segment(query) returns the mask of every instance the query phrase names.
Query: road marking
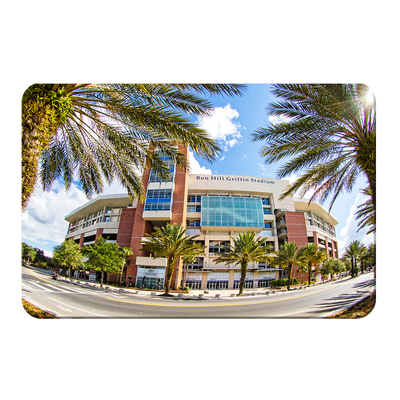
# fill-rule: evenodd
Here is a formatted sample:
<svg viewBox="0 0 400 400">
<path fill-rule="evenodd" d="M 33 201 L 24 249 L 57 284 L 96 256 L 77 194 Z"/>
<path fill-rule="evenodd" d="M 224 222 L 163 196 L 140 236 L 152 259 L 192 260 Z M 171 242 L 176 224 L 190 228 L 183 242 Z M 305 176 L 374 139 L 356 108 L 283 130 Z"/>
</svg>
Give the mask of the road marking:
<svg viewBox="0 0 400 400">
<path fill-rule="evenodd" d="M 276 302 L 287 301 L 304 297 L 307 297 L 319 293 L 325 292 L 333 289 L 336 287 L 332 287 L 327 289 L 312 293 L 283 299 L 272 300 L 266 301 L 250 302 L 246 303 L 222 304 L 213 304 L 183 305 L 163 304 L 159 304 L 138 302 L 122 300 L 110 298 L 106 298 L 108 300 L 133 304 L 151 306 L 166 307 L 185 307 L 189 308 L 212 307 L 221 307 L 244 306 L 249 306 L 257 304 L 261 304 L 272 303 Z"/>
<path fill-rule="evenodd" d="M 91 314 L 99 316 L 103 316 L 103 317 L 106 315 L 103 315 L 91 312 L 75 307 L 59 301 L 50 297 L 48 298 L 50 299 L 64 305 L 68 307 L 74 308 L 80 311 L 81 311 Z"/>
<path fill-rule="evenodd" d="M 47 292 L 51 292 L 52 291 L 47 288 L 34 282 L 30 281 L 30 284 L 34 285 Z"/>
<path fill-rule="evenodd" d="M 65 308 L 61 306 L 56 306 L 56 307 L 68 312 L 71 312 L 72 314 L 72 310 L 70 309 Z"/>
<path fill-rule="evenodd" d="M 34 274 L 31 270 L 28 269 L 25 271 L 29 272 L 27 273 L 35 277 L 36 278 L 48 283 L 52 283 L 50 281 L 43 279 Z"/>
<path fill-rule="evenodd" d="M 21 281 L 22 289 L 23 290 L 30 292 L 32 290 L 34 290 L 32 288 L 22 282 Z"/>
</svg>

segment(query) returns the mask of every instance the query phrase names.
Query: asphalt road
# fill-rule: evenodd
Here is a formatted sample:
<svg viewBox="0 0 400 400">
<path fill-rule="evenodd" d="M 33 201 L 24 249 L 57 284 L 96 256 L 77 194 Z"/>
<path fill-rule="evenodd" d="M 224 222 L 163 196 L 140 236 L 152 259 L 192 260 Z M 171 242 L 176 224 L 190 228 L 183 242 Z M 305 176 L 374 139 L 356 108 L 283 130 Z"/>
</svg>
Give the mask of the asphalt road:
<svg viewBox="0 0 400 400">
<path fill-rule="evenodd" d="M 372 273 L 366 273 L 355 278 L 326 284 L 315 287 L 268 296 L 264 295 L 234 298 L 212 298 L 199 299 L 189 295 L 182 298 L 169 298 L 109 292 L 102 290 L 74 285 L 60 280 L 54 281 L 51 276 L 42 271 L 22 267 L 22 297 L 33 304 L 62 318 L 247 318 L 307 318 L 322 317 L 329 313 L 334 313 L 358 300 L 375 287 L 375 280 Z"/>
</svg>

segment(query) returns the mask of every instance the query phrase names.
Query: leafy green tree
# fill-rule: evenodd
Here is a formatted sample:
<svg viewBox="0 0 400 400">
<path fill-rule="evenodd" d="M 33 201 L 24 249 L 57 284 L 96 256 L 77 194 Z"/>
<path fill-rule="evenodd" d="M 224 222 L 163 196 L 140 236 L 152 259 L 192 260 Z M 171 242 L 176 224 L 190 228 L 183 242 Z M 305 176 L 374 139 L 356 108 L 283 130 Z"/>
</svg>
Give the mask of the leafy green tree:
<svg viewBox="0 0 400 400">
<path fill-rule="evenodd" d="M 22 258 L 25 262 L 30 263 L 34 261 L 35 260 L 36 252 L 34 248 L 30 246 L 23 242 L 22 243 Z"/>
<path fill-rule="evenodd" d="M 283 193 L 281 198 L 292 195 L 298 190 L 302 196 L 309 190 L 314 190 L 311 199 L 319 198 L 322 202 L 331 195 L 330 209 L 341 192 L 352 190 L 359 175 L 363 173 L 367 180 L 373 214 L 376 208 L 376 117 L 375 104 L 368 99 L 368 87 L 361 84 L 278 84 L 273 86 L 272 92 L 278 99 L 269 106 L 269 114 L 287 121 L 258 129 L 253 134 L 253 141 L 264 141 L 266 145 L 261 148 L 260 154 L 268 164 L 275 163 L 287 157 L 291 158 L 278 169 L 278 177 L 282 178 L 298 172 L 302 175 Z M 375 223 L 375 218 L 362 219 L 362 224 L 370 225 Z"/>
<path fill-rule="evenodd" d="M 107 243 L 107 239 L 103 237 L 98 237 L 94 244 L 82 247 L 82 254 L 88 258 L 85 262 L 86 266 L 101 272 L 100 283 L 100 287 L 103 288 L 104 273 L 119 273 L 122 265 L 122 260 L 124 256 L 117 243 Z"/>
<path fill-rule="evenodd" d="M 304 262 L 307 263 L 308 277 L 308 286 L 311 282 L 312 264 L 319 264 L 323 262 L 327 257 L 326 252 L 320 250 L 318 246 L 314 243 L 310 243 L 306 246 L 301 248 L 299 252 L 300 258 L 304 259 Z"/>
<path fill-rule="evenodd" d="M 80 250 L 80 245 L 71 240 L 65 240 L 62 244 L 53 247 L 53 261 L 59 266 L 64 268 L 68 268 L 69 273 L 68 276 L 71 281 L 72 275 L 71 270 L 77 268 L 82 265 L 83 261 L 83 256 Z"/>
<path fill-rule="evenodd" d="M 298 245 L 294 242 L 287 242 L 280 246 L 279 250 L 275 250 L 272 254 L 276 256 L 272 259 L 272 265 L 281 267 L 288 270 L 288 279 L 287 290 L 291 289 L 290 288 L 291 273 L 294 265 L 301 265 L 303 262 L 303 257 L 299 253 L 299 249 Z"/>
<path fill-rule="evenodd" d="M 217 264 L 222 263 L 226 265 L 230 264 L 234 264 L 235 266 L 240 265 L 241 269 L 241 275 L 238 295 L 242 295 L 247 271 L 248 264 L 251 262 L 265 262 L 269 260 L 268 252 L 273 249 L 269 246 L 263 246 L 267 239 L 268 238 L 262 237 L 255 238 L 255 232 L 248 231 L 241 233 L 236 237 L 232 236 L 231 237 L 233 244 L 221 245 L 225 252 L 220 254 L 214 261 Z"/>
<path fill-rule="evenodd" d="M 56 179 L 62 178 L 68 190 L 74 178 L 78 179 L 87 197 L 103 192 L 104 180 L 109 183 L 117 178 L 132 197 L 144 200 L 145 192 L 140 177 L 135 171 L 149 165 L 163 177 L 169 176 L 168 168 L 160 156 L 166 155 L 184 169 L 188 166 L 186 157 L 175 148 L 174 143 L 190 146 L 193 151 L 210 162 L 214 161 L 220 149 L 215 141 L 183 114 L 206 115 L 212 111 L 212 104 L 201 97 L 201 94 L 243 95 L 245 89 L 244 85 L 226 84 L 34 84 L 25 91 L 22 100 L 22 210 L 26 208 L 38 177 L 38 165 L 41 161 L 40 178 L 44 190 L 49 190 Z"/>
<path fill-rule="evenodd" d="M 167 226 L 155 227 L 155 231 L 150 234 L 146 234 L 146 238 L 142 243 L 142 247 L 140 250 L 152 253 L 154 258 L 167 258 L 166 278 L 165 291 L 164 295 L 169 295 L 170 285 L 175 264 L 180 258 L 189 254 L 199 245 L 193 240 L 200 235 L 188 236 L 185 235 L 186 229 L 175 223 L 172 225 L 168 223 Z"/>
<path fill-rule="evenodd" d="M 324 275 L 331 274 L 333 279 L 334 275 L 345 271 L 345 264 L 339 260 L 332 258 L 329 259 L 324 261 L 323 264 L 323 268 L 321 269 L 322 273 L 326 273 Z"/>
</svg>

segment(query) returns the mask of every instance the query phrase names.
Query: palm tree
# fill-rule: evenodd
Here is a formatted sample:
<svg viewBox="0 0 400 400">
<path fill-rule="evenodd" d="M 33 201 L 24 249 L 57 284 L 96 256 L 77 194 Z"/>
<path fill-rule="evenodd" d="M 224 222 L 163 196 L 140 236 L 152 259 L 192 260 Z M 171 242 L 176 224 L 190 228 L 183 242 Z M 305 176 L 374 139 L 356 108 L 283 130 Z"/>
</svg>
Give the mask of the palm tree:
<svg viewBox="0 0 400 400">
<path fill-rule="evenodd" d="M 355 268 L 362 253 L 364 252 L 365 246 L 364 244 L 357 240 L 352 242 L 349 245 L 345 250 L 344 258 L 350 260 L 351 264 L 351 274 L 353 278 L 356 275 L 355 270 Z"/>
<path fill-rule="evenodd" d="M 122 280 L 123 272 L 125 265 L 129 263 L 129 261 L 128 257 L 133 255 L 133 252 L 131 248 L 129 247 L 122 247 L 118 250 L 122 253 L 122 263 L 120 277 L 119 283 L 121 286 Z"/>
<path fill-rule="evenodd" d="M 370 228 L 367 234 L 374 233 L 376 232 L 376 210 L 373 204 L 372 199 L 372 193 L 369 186 L 366 188 L 361 190 L 360 192 L 369 197 L 367 201 L 363 204 L 359 205 L 355 214 L 356 218 L 360 220 L 357 232 L 364 227 L 369 226 Z"/>
<path fill-rule="evenodd" d="M 279 250 L 274 251 L 272 254 L 276 256 L 273 259 L 272 264 L 276 266 L 280 266 L 283 268 L 287 268 L 288 272 L 288 278 L 287 291 L 290 287 L 291 274 L 293 265 L 297 264 L 301 265 L 303 261 L 302 257 L 299 254 L 299 249 L 298 245 L 294 242 L 287 242 L 280 246 Z"/>
<path fill-rule="evenodd" d="M 154 258 L 167 258 L 167 263 L 166 278 L 165 291 L 164 295 L 169 295 L 170 284 L 175 264 L 179 258 L 191 253 L 199 245 L 193 240 L 200 235 L 188 236 L 185 235 L 186 229 L 176 223 L 171 226 L 168 222 L 167 226 L 155 227 L 155 231 L 150 234 L 146 233 L 146 237 L 144 241 L 142 241 L 142 247 L 140 250 L 154 254 Z"/>
<path fill-rule="evenodd" d="M 301 283 L 303 284 L 304 279 L 304 275 L 303 274 L 308 271 L 308 267 L 307 263 L 304 262 L 300 264 L 297 267 L 297 271 L 301 271 L 302 275 L 301 273 Z"/>
<path fill-rule="evenodd" d="M 368 101 L 368 87 L 361 84 L 281 84 L 273 86 L 272 93 L 279 98 L 269 106 L 269 115 L 281 118 L 285 122 L 258 129 L 253 134 L 253 141 L 266 141 L 260 152 L 268 164 L 275 163 L 286 157 L 292 158 L 278 169 L 278 178 L 301 172 L 301 176 L 283 193 L 282 198 L 291 195 L 298 191 L 303 195 L 310 190 L 314 190 L 311 200 L 317 198 L 322 202 L 332 194 L 330 209 L 340 193 L 344 191 L 351 191 L 359 175 L 364 174 L 367 178 L 370 190 L 372 208 L 376 210 L 376 115 L 374 102 Z"/>
<path fill-rule="evenodd" d="M 311 283 L 312 264 L 319 264 L 323 262 L 327 257 L 327 255 L 325 251 L 319 250 L 319 247 L 314 243 L 310 243 L 304 247 L 300 248 L 299 255 L 303 258 L 305 263 L 307 263 L 308 277 L 308 285 L 312 284 Z"/>
<path fill-rule="evenodd" d="M 195 263 L 197 260 L 196 256 L 204 255 L 204 247 L 205 246 L 200 243 L 196 242 L 194 242 L 194 244 L 187 253 L 183 256 L 182 255 L 182 260 L 185 267 L 184 266 L 184 271 L 182 283 L 182 285 L 183 289 L 186 285 L 187 276 L 188 270 L 188 265 L 191 263 Z"/>
<path fill-rule="evenodd" d="M 38 165 L 41 161 L 40 178 L 44 190 L 49 190 L 56 179 L 62 178 L 68 190 L 74 178 L 79 180 L 83 190 L 88 197 L 102 192 L 105 181 L 109 183 L 117 178 L 132 197 L 144 199 L 144 188 L 137 171 L 150 166 L 163 177 L 168 176 L 168 168 L 156 151 L 170 158 L 182 168 L 187 169 L 187 158 L 173 146 L 179 144 L 189 146 L 197 154 L 212 162 L 220 150 L 216 142 L 182 114 L 206 115 L 212 111 L 212 104 L 199 95 L 203 93 L 229 95 L 242 95 L 245 89 L 244 85 L 224 84 L 34 84 L 25 91 L 22 101 L 22 210 L 26 208 L 38 177 Z"/>
<path fill-rule="evenodd" d="M 241 233 L 236 237 L 231 237 L 233 244 L 220 245 L 226 251 L 220 254 L 214 261 L 217 264 L 222 263 L 227 264 L 241 265 L 241 275 L 238 295 L 242 295 L 244 287 L 245 279 L 249 262 L 265 262 L 269 259 L 268 254 L 270 247 L 264 245 L 267 238 L 260 237 L 256 238 L 254 232 L 246 231 L 248 232 Z"/>
</svg>

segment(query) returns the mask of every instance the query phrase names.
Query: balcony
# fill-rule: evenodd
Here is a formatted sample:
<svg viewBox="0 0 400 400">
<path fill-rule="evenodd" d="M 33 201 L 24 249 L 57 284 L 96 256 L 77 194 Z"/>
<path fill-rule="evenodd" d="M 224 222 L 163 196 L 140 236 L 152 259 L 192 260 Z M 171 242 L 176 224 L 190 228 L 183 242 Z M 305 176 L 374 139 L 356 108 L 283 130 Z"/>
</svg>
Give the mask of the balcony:
<svg viewBox="0 0 400 400">
<path fill-rule="evenodd" d="M 144 211 L 143 214 L 143 219 L 146 220 L 162 220 L 167 221 L 171 220 L 172 216 L 172 212 L 169 210 L 152 210 L 150 211 Z"/>
<path fill-rule="evenodd" d="M 137 256 L 136 259 L 136 265 L 138 265 L 146 267 L 167 267 L 167 259 L 165 258 L 159 258 L 147 257 Z"/>
<path fill-rule="evenodd" d="M 276 218 L 277 219 L 278 219 L 284 215 L 285 211 L 288 211 L 285 209 L 276 209 L 274 210 L 274 214 Z"/>
<path fill-rule="evenodd" d="M 287 235 L 288 231 L 287 233 L 287 229 L 280 229 L 282 230 L 278 231 L 278 237 L 281 238 Z"/>
<path fill-rule="evenodd" d="M 283 218 L 281 218 L 276 224 L 277 229 L 280 229 L 286 226 L 286 220 Z"/>
</svg>

